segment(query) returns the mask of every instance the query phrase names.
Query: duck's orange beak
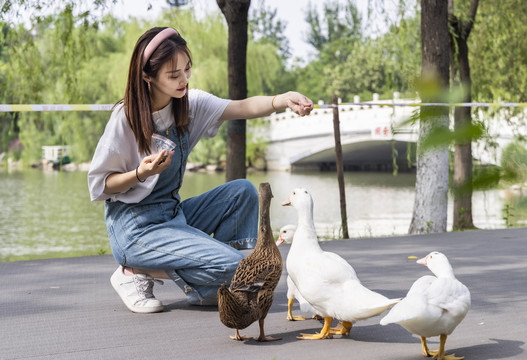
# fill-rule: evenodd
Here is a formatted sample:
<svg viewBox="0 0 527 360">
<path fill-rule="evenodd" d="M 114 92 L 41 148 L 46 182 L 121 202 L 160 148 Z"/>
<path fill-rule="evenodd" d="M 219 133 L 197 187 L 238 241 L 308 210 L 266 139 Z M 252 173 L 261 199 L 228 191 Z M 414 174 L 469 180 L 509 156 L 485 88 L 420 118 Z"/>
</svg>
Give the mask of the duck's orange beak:
<svg viewBox="0 0 527 360">
<path fill-rule="evenodd" d="M 427 265 L 428 255 L 427 256 L 416 261 L 416 263 L 421 264 L 426 266 Z"/>
<path fill-rule="evenodd" d="M 279 246 L 284 242 L 284 239 L 282 238 L 282 234 L 280 234 L 278 240 L 276 241 L 276 245 Z"/>
<path fill-rule="evenodd" d="M 289 196 L 286 201 L 285 199 L 284 203 L 283 201 L 281 205 L 284 206 L 291 206 L 291 202 L 289 198 Z"/>
</svg>

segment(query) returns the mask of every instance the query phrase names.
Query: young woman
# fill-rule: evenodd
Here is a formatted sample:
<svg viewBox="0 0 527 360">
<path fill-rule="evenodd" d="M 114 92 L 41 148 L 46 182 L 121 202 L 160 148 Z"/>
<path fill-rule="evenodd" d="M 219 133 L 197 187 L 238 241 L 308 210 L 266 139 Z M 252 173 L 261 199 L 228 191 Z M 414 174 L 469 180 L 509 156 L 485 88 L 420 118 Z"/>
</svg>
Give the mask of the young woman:
<svg viewBox="0 0 527 360">
<path fill-rule="evenodd" d="M 88 176 L 90 194 L 93 201 L 105 201 L 105 219 L 113 255 L 120 265 L 111 277 L 111 283 L 127 307 L 134 312 L 148 313 L 161 311 L 164 305 L 153 296 L 153 284 L 158 279 L 171 279 L 183 290 L 191 304 L 202 305 L 215 304 L 217 290 L 222 283 L 229 283 L 243 254 L 238 249 L 254 248 L 257 235 L 258 199 L 256 188 L 248 180 L 238 180 L 227 183 L 198 196 L 181 201 L 179 193 L 189 153 L 201 138 L 215 136 L 223 120 L 257 118 L 288 107 L 301 116 L 309 114 L 313 107 L 312 101 L 295 91 L 273 96 L 259 96 L 233 101 L 219 98 L 200 90 L 189 90 L 192 60 L 185 41 L 175 29 L 155 27 L 149 30 L 139 38 L 132 53 L 125 96 L 116 106 L 95 151 Z"/>
</svg>

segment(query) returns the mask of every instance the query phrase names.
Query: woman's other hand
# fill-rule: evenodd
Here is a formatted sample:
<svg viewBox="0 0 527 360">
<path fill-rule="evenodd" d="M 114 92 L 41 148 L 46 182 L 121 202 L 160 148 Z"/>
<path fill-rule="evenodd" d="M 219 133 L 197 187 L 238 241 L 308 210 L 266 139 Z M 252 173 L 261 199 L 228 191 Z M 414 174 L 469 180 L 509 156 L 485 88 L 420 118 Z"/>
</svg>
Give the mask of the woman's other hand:
<svg viewBox="0 0 527 360">
<path fill-rule="evenodd" d="M 141 180 L 144 180 L 152 175 L 159 174 L 168 168 L 171 162 L 174 152 L 172 151 L 164 150 L 156 154 L 152 154 L 143 158 L 137 170 L 137 174 Z"/>
</svg>

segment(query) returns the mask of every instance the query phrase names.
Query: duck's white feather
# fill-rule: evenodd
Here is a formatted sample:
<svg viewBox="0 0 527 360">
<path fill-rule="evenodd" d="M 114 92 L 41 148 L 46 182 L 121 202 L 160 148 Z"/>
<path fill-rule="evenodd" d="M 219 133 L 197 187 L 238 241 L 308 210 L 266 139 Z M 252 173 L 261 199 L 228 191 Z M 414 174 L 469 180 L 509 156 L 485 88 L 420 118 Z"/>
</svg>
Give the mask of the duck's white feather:
<svg viewBox="0 0 527 360">
<path fill-rule="evenodd" d="M 303 297 L 296 287 L 290 276 L 287 276 L 287 299 L 295 299 L 299 302 L 301 312 L 307 313 L 311 316 L 315 315 L 315 311 Z M 292 243 L 296 229 L 296 225 L 288 224 L 279 229 L 279 233 L 280 243 L 283 242 L 290 244 Z"/>
<path fill-rule="evenodd" d="M 311 306 L 304 298 L 300 292 L 299 292 L 289 275 L 287 278 L 288 291 L 287 289 L 287 298 L 290 299 L 295 299 L 299 302 L 301 312 L 306 313 L 307 313 L 311 316 L 315 315 L 315 311 Z"/>
<path fill-rule="evenodd" d="M 298 224 L 292 245 L 287 258 L 287 269 L 288 273 L 299 292 L 318 314 L 324 317 L 331 317 L 350 322 L 367 318 L 381 313 L 388 308 L 399 301 L 399 299 L 390 299 L 363 286 L 358 278 L 354 269 L 346 260 L 334 253 L 323 251 L 320 247 L 314 226 L 312 213 L 313 205 L 312 198 L 305 189 L 296 189 L 290 197 L 291 203 L 298 212 Z"/>
<path fill-rule="evenodd" d="M 438 269 L 439 276 L 424 276 L 415 281 L 404 299 L 394 306 L 386 316 L 380 322 L 381 326 L 396 322 L 408 331 L 414 334 L 425 337 L 437 336 L 443 334 L 447 335 L 451 334 L 467 313 L 470 307 L 471 300 L 468 288 L 455 278 L 446 257 L 442 253 L 433 252 L 434 257 L 443 263 L 444 269 Z"/>
<path fill-rule="evenodd" d="M 399 300 L 389 299 L 363 286 L 352 267 L 343 259 L 335 253 L 322 252 L 314 256 L 304 255 L 302 264 L 295 264 L 295 260 L 287 263 L 288 269 L 292 268 L 291 278 L 302 295 L 318 314 L 324 317 L 328 316 L 342 320 L 353 321 L 364 319 L 379 314 Z"/>
</svg>

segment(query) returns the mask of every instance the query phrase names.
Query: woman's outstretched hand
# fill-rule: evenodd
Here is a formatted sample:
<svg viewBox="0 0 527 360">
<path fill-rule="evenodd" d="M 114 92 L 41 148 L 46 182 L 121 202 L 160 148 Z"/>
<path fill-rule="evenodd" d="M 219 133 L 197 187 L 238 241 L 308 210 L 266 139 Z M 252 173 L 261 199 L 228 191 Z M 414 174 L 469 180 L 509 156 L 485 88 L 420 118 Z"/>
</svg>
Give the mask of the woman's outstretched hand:
<svg viewBox="0 0 527 360">
<path fill-rule="evenodd" d="M 313 108 L 313 103 L 310 99 L 303 95 L 297 92 L 289 92 L 284 94 L 287 98 L 287 105 L 292 111 L 301 116 L 309 115 Z"/>
</svg>

